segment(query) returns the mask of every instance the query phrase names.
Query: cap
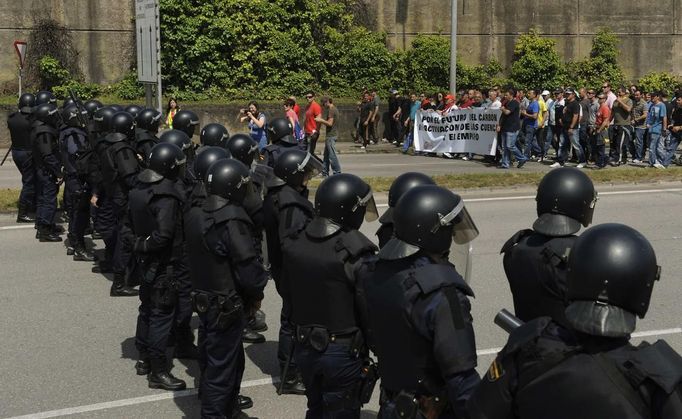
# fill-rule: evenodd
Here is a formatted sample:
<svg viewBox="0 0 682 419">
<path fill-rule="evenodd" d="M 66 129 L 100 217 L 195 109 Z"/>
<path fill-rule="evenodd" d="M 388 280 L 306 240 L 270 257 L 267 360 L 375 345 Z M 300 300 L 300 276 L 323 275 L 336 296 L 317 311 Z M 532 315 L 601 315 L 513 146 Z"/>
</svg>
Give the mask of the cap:
<svg viewBox="0 0 682 419">
<path fill-rule="evenodd" d="M 399 91 L 394 88 L 390 88 L 392 89 L 389 89 L 389 93 L 393 94 L 397 94 L 398 92 Z"/>
<path fill-rule="evenodd" d="M 453 100 L 456 98 L 451 94 L 447 94 L 445 97 L 446 100 Z"/>
<path fill-rule="evenodd" d="M 423 107 L 429 105 L 431 104 L 429 103 L 431 103 L 429 99 L 425 99 L 421 102 L 421 106 Z"/>
<path fill-rule="evenodd" d="M 554 94 L 559 94 L 564 92 L 560 89 L 555 89 L 554 92 Z"/>
<path fill-rule="evenodd" d="M 572 88 L 568 88 L 566 89 L 565 89 L 564 93 L 567 94 L 575 94 L 575 92 Z"/>
<path fill-rule="evenodd" d="M 546 96 L 550 94 L 551 93 L 547 90 L 543 90 L 541 94 L 542 96 Z"/>
</svg>

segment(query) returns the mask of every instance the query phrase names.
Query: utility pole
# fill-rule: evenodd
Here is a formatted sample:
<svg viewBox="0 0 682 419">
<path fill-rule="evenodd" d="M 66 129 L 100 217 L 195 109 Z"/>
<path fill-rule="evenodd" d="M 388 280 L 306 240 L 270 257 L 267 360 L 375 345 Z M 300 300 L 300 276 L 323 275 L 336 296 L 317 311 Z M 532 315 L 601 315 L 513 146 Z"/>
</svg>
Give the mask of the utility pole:
<svg viewBox="0 0 682 419">
<path fill-rule="evenodd" d="M 457 45 L 457 0 L 451 0 L 451 32 L 450 39 L 451 43 L 450 56 L 450 81 L 449 83 L 450 91 L 454 96 L 456 93 L 456 67 Z"/>
</svg>

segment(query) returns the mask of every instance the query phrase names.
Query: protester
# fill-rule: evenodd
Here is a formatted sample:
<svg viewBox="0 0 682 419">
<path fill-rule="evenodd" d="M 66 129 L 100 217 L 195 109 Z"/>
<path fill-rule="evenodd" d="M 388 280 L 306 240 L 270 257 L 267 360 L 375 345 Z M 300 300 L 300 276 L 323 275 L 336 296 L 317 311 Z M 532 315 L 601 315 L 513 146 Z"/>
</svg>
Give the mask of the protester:
<svg viewBox="0 0 682 419">
<path fill-rule="evenodd" d="M 502 169 L 509 169 L 512 155 L 517 161 L 517 168 L 522 168 L 525 164 L 527 159 L 524 155 L 517 147 L 517 138 L 520 127 L 520 103 L 516 100 L 517 92 L 513 87 L 506 91 L 505 97 L 508 103 L 501 107 L 502 115 L 498 129 L 502 136 L 502 144 L 503 150 L 501 163 L 498 167 Z"/>
<path fill-rule="evenodd" d="M 258 104 L 254 101 L 250 101 L 246 109 L 241 109 L 239 118 L 241 122 L 247 122 L 251 137 L 258 143 L 259 150 L 261 150 L 267 146 L 267 139 L 265 126 L 266 124 L 266 119 L 265 114 L 259 111 Z"/>
<path fill-rule="evenodd" d="M 175 115 L 180 109 L 180 108 L 176 99 L 174 98 L 170 98 L 168 102 L 166 113 L 166 125 L 168 129 L 173 129 L 173 119 Z"/>
<path fill-rule="evenodd" d="M 320 124 L 314 120 L 321 115 L 322 111 L 320 105 L 315 100 L 315 95 L 313 91 L 309 91 L 306 95 L 306 99 L 308 100 L 308 104 L 306 107 L 304 125 L 304 140 L 303 145 L 312 155 L 315 152 L 316 144 L 320 134 L 319 132 Z"/>
<path fill-rule="evenodd" d="M 338 111 L 331 97 L 322 97 L 321 102 L 323 107 L 325 108 L 324 117 L 317 117 L 315 121 L 325 126 L 326 130 L 325 145 L 323 160 L 324 168 L 323 166 L 322 176 L 325 177 L 329 176 L 330 167 L 333 174 L 341 173 L 341 167 L 337 156 L 336 145 L 337 136 L 336 121 L 338 121 Z"/>
<path fill-rule="evenodd" d="M 649 110 L 646 122 L 650 137 L 649 146 L 649 166 L 663 169 L 667 167 L 662 163 L 666 160 L 666 151 L 664 138 L 666 133 L 665 130 L 667 126 L 667 111 L 665 106 L 662 102 L 662 93 L 659 91 L 652 93 L 652 104 Z"/>
</svg>

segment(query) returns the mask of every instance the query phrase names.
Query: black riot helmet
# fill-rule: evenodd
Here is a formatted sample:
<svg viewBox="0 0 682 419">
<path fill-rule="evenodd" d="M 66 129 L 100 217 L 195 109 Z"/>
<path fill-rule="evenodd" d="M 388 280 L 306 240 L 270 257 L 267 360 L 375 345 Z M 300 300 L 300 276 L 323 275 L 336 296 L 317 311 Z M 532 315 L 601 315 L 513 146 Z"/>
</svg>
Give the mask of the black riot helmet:
<svg viewBox="0 0 682 419">
<path fill-rule="evenodd" d="M 84 103 L 83 106 L 87 111 L 88 115 L 91 117 L 93 117 L 96 111 L 101 108 L 103 107 L 103 105 L 100 101 L 96 100 L 89 100 Z"/>
<path fill-rule="evenodd" d="M 77 103 L 70 97 L 68 97 L 64 99 L 62 105 L 62 109 L 64 109 L 70 105 Z"/>
<path fill-rule="evenodd" d="M 36 99 L 34 95 L 30 93 L 25 93 L 20 96 L 18 103 L 18 107 L 22 113 L 30 113 L 32 108 L 36 105 Z"/>
<path fill-rule="evenodd" d="M 247 192 L 247 185 L 250 180 L 250 173 L 249 168 L 239 161 L 234 159 L 223 159 L 217 161 L 209 167 L 206 177 L 206 187 L 208 195 L 214 195 L 228 200 L 234 203 L 241 204 Z"/>
<path fill-rule="evenodd" d="M 56 104 L 57 100 L 53 93 L 48 91 L 40 91 L 34 96 L 36 97 L 35 104 L 38 105 L 49 103 Z"/>
<path fill-rule="evenodd" d="M 307 181 L 316 175 L 322 172 L 323 168 L 323 162 L 318 158 L 310 153 L 296 148 L 286 149 L 277 159 L 274 168 L 274 174 L 290 186 L 296 188 L 307 185 Z"/>
<path fill-rule="evenodd" d="M 382 223 L 393 223 L 393 211 L 398 201 L 406 192 L 414 187 L 424 185 L 436 185 L 432 178 L 425 174 L 418 172 L 407 172 L 398 176 L 391 185 L 388 195 L 388 208 L 384 214 L 380 217 L 379 221 Z"/>
<path fill-rule="evenodd" d="M 108 106 L 115 110 L 115 112 L 120 112 L 124 111 L 124 108 L 120 105 L 117 104 L 113 104 Z"/>
<path fill-rule="evenodd" d="M 116 112 L 112 107 L 106 106 L 96 110 L 93 117 L 93 121 L 95 121 L 96 125 L 97 132 L 102 133 L 108 133 L 112 128 L 111 122 L 113 117 Z"/>
<path fill-rule="evenodd" d="M 193 112 L 188 110 L 180 110 L 174 115 L 173 120 L 173 129 L 182 131 L 186 133 L 190 138 L 194 135 L 195 127 L 199 125 L 199 119 L 197 115 Z"/>
<path fill-rule="evenodd" d="M 375 202 L 372 194 L 371 187 L 360 178 L 354 175 L 346 173 L 340 173 L 326 178 L 318 187 L 315 197 L 315 209 L 318 216 L 326 218 L 343 227 L 353 230 L 359 229 L 364 219 L 368 221 L 373 221 L 377 219 L 378 215 Z"/>
<path fill-rule="evenodd" d="M 249 134 L 238 133 L 231 136 L 223 145 L 230 153 L 233 158 L 238 160 L 245 164 L 248 167 L 250 167 L 255 157 L 259 153 L 258 144 Z"/>
<path fill-rule="evenodd" d="M 174 130 L 165 131 L 159 138 L 161 142 L 168 142 L 174 144 L 180 148 L 184 152 L 186 156 L 190 155 L 193 149 L 192 146 L 192 142 L 189 136 L 184 132 L 179 130 L 173 129 Z"/>
<path fill-rule="evenodd" d="M 403 258 L 414 254 L 421 250 L 433 255 L 441 255 L 448 252 L 453 241 L 458 244 L 468 243 L 478 236 L 479 232 L 468 212 L 461 197 L 447 189 L 434 185 L 424 185 L 414 187 L 408 191 L 399 199 L 393 212 L 394 228 L 394 235 L 380 251 L 379 258 L 392 260 Z"/>
<path fill-rule="evenodd" d="M 200 141 L 201 145 L 208 146 L 220 146 L 224 140 L 230 137 L 228 131 L 223 125 L 216 123 L 211 123 L 203 127 L 200 133 Z"/>
<path fill-rule="evenodd" d="M 230 158 L 228 151 L 221 147 L 214 146 L 210 146 L 202 149 L 198 154 L 194 162 L 194 171 L 198 179 L 204 181 L 210 166 L 215 162 L 222 159 Z"/>
<path fill-rule="evenodd" d="M 160 143 L 155 145 L 151 150 L 148 162 L 148 169 L 153 171 L 162 176 L 169 179 L 174 180 L 182 176 L 186 159 L 184 154 L 181 149 L 174 144 L 170 143 Z"/>
<path fill-rule="evenodd" d="M 131 114 L 135 119 L 138 115 L 144 108 L 138 105 L 132 104 L 133 105 L 128 105 L 124 110 L 130 114 Z"/>
<path fill-rule="evenodd" d="M 274 118 L 269 122 L 268 127 L 268 137 L 271 143 L 276 143 L 280 141 L 291 144 L 297 144 L 297 142 L 293 135 L 293 127 L 290 122 L 288 118 Z"/>
<path fill-rule="evenodd" d="M 152 133 L 157 133 L 158 131 L 161 118 L 161 113 L 155 109 L 148 108 L 139 112 L 136 117 L 136 124 L 138 128 L 146 130 Z"/>
<path fill-rule="evenodd" d="M 35 119 L 45 124 L 54 128 L 58 127 L 60 123 L 60 117 L 58 109 L 56 105 L 52 103 L 43 103 L 35 108 L 33 112 Z"/>
<path fill-rule="evenodd" d="M 80 121 L 87 121 L 87 112 L 85 109 L 79 108 L 74 102 L 63 109 L 61 113 L 62 121 L 64 124 L 70 127 L 77 127 L 84 128 Z"/>
<path fill-rule="evenodd" d="M 123 134 L 131 138 L 134 135 L 135 121 L 134 117 L 130 113 L 123 111 L 115 113 L 112 117 L 111 122 L 111 128 L 113 132 Z"/>
<path fill-rule="evenodd" d="M 538 218 L 533 225 L 533 229 L 538 232 L 550 236 L 561 236 L 573 234 L 580 230 L 580 225 L 587 227 L 592 221 L 594 209 L 597 199 L 597 194 L 589 177 L 582 171 L 576 168 L 568 168 L 564 167 L 553 170 L 546 174 L 539 184 L 536 197 Z"/>
<path fill-rule="evenodd" d="M 626 225 L 614 223 L 608 223 L 589 228 L 576 239 L 569 256 L 567 279 L 568 286 L 567 297 L 569 304 L 566 310 L 566 318 L 575 329 L 592 335 L 616 337 L 629 335 L 635 328 L 636 316 L 643 318 L 647 312 L 655 281 L 661 277 L 654 250 L 649 242 L 641 233 Z"/>
</svg>

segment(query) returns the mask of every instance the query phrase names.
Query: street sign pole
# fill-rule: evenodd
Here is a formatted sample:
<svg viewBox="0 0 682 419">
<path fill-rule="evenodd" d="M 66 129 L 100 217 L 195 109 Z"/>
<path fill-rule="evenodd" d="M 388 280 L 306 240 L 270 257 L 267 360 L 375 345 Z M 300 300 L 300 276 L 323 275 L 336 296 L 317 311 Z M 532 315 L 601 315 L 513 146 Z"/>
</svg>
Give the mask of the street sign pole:
<svg viewBox="0 0 682 419">
<path fill-rule="evenodd" d="M 160 12 L 158 0 L 135 0 L 136 16 L 137 59 L 138 81 L 145 86 L 145 95 L 146 105 L 151 108 L 155 99 L 157 109 L 162 113 L 162 93 L 161 74 L 160 51 L 161 47 L 160 42 Z M 156 99 L 154 96 L 154 89 L 156 92 Z"/>
<path fill-rule="evenodd" d="M 157 91 L 158 109 L 159 113 L 163 114 L 162 95 L 162 83 L 161 60 L 160 18 L 160 8 L 159 1 L 157 0 L 155 1 L 156 29 L 155 33 L 156 41 L 156 63 L 157 67 L 156 71 L 157 75 Z"/>
<path fill-rule="evenodd" d="M 450 38 L 451 42 L 450 61 L 450 70 L 449 85 L 451 94 L 456 95 L 456 66 L 457 44 L 457 0 L 451 0 L 451 31 Z"/>
<path fill-rule="evenodd" d="M 24 41 L 20 41 L 18 40 L 14 42 L 14 47 L 17 53 L 19 60 L 19 98 L 22 94 L 23 70 L 26 55 L 27 43 Z"/>
</svg>

